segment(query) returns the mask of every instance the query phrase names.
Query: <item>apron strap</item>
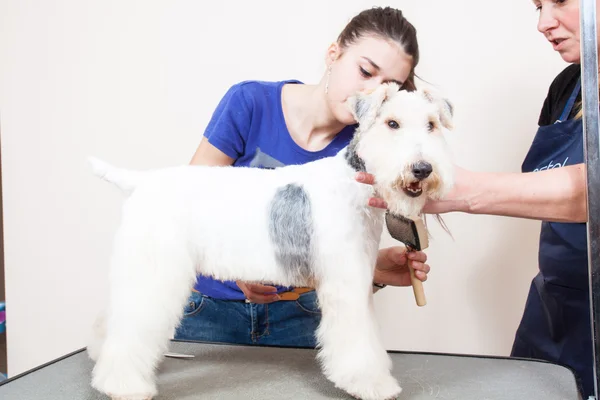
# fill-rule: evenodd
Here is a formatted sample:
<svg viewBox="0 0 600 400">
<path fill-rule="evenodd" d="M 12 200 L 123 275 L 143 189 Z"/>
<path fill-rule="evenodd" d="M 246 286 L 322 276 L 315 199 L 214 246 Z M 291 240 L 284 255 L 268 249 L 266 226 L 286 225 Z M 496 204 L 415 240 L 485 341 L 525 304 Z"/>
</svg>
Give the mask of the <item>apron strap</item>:
<svg viewBox="0 0 600 400">
<path fill-rule="evenodd" d="M 581 85 L 581 78 L 578 78 L 577 82 L 574 89 L 569 98 L 561 115 L 557 121 L 554 123 L 559 123 L 564 121 L 564 120 L 568 119 L 569 114 L 570 114 L 574 104 L 577 96 L 579 93 Z"/>
</svg>

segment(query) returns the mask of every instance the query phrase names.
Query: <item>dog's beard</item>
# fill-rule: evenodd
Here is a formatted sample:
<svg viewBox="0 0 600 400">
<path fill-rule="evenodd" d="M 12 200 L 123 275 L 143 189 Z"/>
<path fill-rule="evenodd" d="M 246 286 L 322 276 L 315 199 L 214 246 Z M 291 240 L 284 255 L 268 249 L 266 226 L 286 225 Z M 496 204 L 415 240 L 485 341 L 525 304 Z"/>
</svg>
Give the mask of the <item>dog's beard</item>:
<svg viewBox="0 0 600 400">
<path fill-rule="evenodd" d="M 395 187 L 386 185 L 387 186 L 380 186 L 377 190 L 378 194 L 387 204 L 388 210 L 394 214 L 401 215 L 408 218 L 413 218 L 418 217 L 426 201 L 426 196 L 423 194 L 417 197 L 412 197 L 406 194 L 403 190 L 399 190 Z"/>
<path fill-rule="evenodd" d="M 434 172 L 426 179 L 421 184 L 425 186 L 423 191 L 426 198 L 437 200 L 442 196 L 445 191 L 444 188 L 445 186 L 442 179 L 440 175 Z"/>
<path fill-rule="evenodd" d="M 421 181 L 413 177 L 412 174 L 404 174 L 389 184 L 381 183 L 376 188 L 378 195 L 388 204 L 388 209 L 392 212 L 406 217 L 413 218 L 420 216 L 422 210 L 428 199 L 438 200 L 445 191 L 445 186 L 440 175 L 434 172 L 429 177 Z"/>
</svg>

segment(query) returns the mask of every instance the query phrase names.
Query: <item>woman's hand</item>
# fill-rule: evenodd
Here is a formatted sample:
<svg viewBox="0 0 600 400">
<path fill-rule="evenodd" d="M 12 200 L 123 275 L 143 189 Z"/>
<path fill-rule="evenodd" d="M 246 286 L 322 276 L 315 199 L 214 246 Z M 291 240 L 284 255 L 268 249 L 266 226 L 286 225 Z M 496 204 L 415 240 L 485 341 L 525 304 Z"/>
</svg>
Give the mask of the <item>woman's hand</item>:
<svg viewBox="0 0 600 400">
<path fill-rule="evenodd" d="M 450 212 L 469 212 L 470 208 L 470 203 L 468 200 L 468 194 L 472 192 L 472 187 L 474 180 L 473 174 L 469 171 L 458 166 L 454 166 L 454 184 L 452 189 L 445 195 L 443 199 L 437 200 L 433 200 L 429 199 L 421 212 L 428 214 L 442 214 Z"/>
<path fill-rule="evenodd" d="M 427 255 L 421 251 L 409 252 L 403 247 L 396 246 L 388 248 L 382 249 L 378 253 L 377 263 L 374 275 L 374 282 L 394 286 L 411 286 L 411 280 L 410 276 L 409 265 L 415 270 L 415 276 L 421 281 L 426 281 L 431 267 L 426 263 L 427 259 Z"/>
<path fill-rule="evenodd" d="M 364 172 L 358 172 L 355 179 L 359 182 L 372 185 L 375 183 L 375 179 L 374 175 Z M 387 209 L 387 203 L 382 199 L 377 197 L 369 198 L 368 204 L 369 206 L 383 209 Z"/>
<path fill-rule="evenodd" d="M 276 287 L 259 284 L 247 283 L 240 281 L 236 281 L 236 283 L 240 288 L 248 300 L 253 303 L 262 304 L 266 304 L 274 302 L 280 299 L 277 293 Z"/>
</svg>

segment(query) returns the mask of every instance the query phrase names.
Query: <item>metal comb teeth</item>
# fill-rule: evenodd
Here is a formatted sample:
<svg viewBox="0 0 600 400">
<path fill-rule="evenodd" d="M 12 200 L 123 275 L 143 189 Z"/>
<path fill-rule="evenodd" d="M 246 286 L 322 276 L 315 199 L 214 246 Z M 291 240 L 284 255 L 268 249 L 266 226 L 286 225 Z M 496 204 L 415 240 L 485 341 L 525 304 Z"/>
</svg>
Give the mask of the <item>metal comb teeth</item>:
<svg viewBox="0 0 600 400">
<path fill-rule="evenodd" d="M 387 211 L 385 217 L 387 228 L 392 238 L 401 242 L 412 249 L 421 250 L 421 246 L 415 222 L 402 216 L 393 214 Z"/>
</svg>

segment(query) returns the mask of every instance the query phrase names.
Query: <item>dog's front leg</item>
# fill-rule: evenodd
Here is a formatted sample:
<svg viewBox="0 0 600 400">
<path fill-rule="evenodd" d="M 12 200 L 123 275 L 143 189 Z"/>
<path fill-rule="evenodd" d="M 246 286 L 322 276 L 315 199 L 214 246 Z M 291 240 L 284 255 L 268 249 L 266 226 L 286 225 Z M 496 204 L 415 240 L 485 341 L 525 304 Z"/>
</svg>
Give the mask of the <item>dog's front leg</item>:
<svg viewBox="0 0 600 400">
<path fill-rule="evenodd" d="M 392 366 L 390 357 L 383 346 L 375 316 L 372 298 L 372 277 L 364 270 L 369 268 L 370 261 L 363 256 L 354 253 L 339 257 L 335 262 L 339 268 L 335 268 L 336 273 L 324 278 L 318 285 L 318 297 L 322 313 L 322 320 L 317 332 L 319 347 L 319 357 L 325 376 L 339 388 L 357 398 L 365 400 L 384 400 L 396 398 L 402 390 L 390 372 Z"/>
</svg>

